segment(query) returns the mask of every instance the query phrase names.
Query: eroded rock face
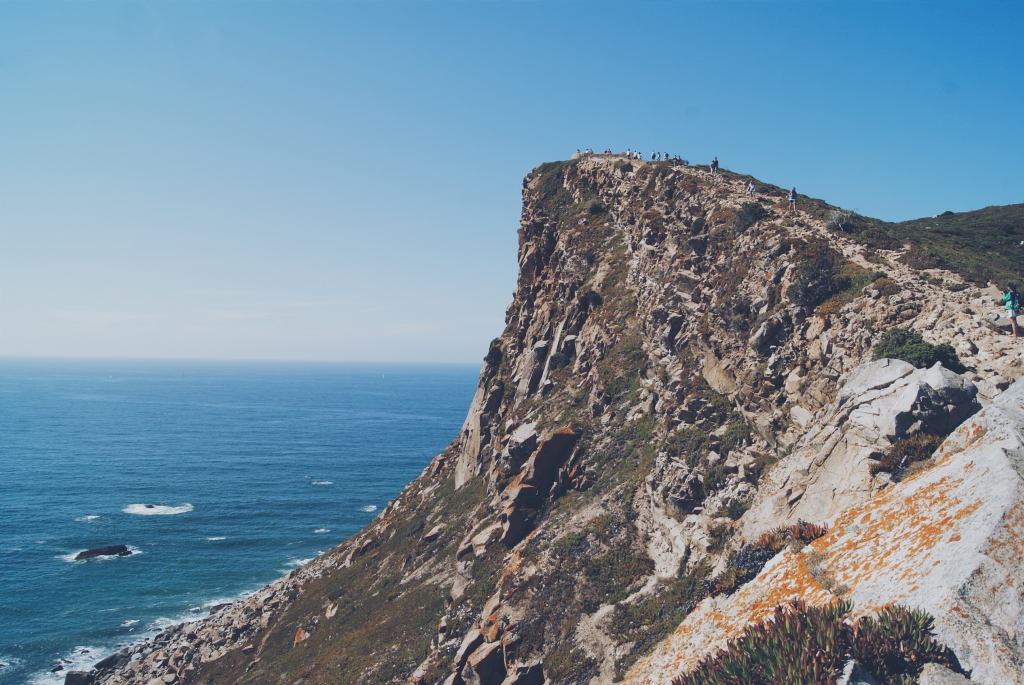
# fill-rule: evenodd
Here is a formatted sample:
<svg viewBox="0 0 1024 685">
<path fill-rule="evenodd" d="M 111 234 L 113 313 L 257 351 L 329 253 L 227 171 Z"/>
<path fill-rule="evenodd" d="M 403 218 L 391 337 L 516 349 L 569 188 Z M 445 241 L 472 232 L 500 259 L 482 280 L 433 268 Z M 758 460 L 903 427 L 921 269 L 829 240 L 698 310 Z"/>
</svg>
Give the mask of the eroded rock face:
<svg viewBox="0 0 1024 685">
<path fill-rule="evenodd" d="M 797 598 L 819 606 L 837 598 L 819 580 L 834 588 L 845 586 L 858 614 L 872 613 L 891 603 L 925 609 L 935 617 L 938 639 L 953 649 L 963 667 L 971 673 L 971 681 L 996 685 L 1024 683 L 1024 517 L 1024 382 L 1018 382 L 988 407 L 965 422 L 938 449 L 935 465 L 838 514 L 833 529 L 802 552 L 784 551 L 767 564 L 758 577 L 731 596 L 704 600 L 671 636 L 629 673 L 626 683 L 668 684 L 673 676 L 694 666 L 701 658 L 739 635 L 749 624 L 764 620 L 776 606 Z M 815 570 L 809 567 L 810 552 L 822 555 Z"/>
<path fill-rule="evenodd" d="M 812 427 L 801 441 L 799 447 L 774 467 L 758 491 L 750 511 L 742 518 L 742 533 L 748 539 L 782 525 L 790 525 L 799 521 L 828 522 L 841 512 L 868 499 L 877 487 L 870 473 L 870 464 L 896 441 L 918 431 L 945 436 L 980 408 L 975 384 L 937 364 L 929 369 L 916 369 L 909 363 L 892 359 L 879 359 L 862 365 L 853 370 L 822 425 Z"/>
<path fill-rule="evenodd" d="M 894 438 L 915 430 L 947 431 L 976 409 L 969 384 L 937 369 L 915 371 L 893 363 L 863 374 L 876 332 L 895 325 L 914 327 L 929 342 L 955 346 L 985 404 L 1024 372 L 1024 354 L 1010 339 L 979 321 L 995 294 L 965 285 L 955 293 L 901 264 L 899 252 L 868 252 L 802 208 L 794 212 L 770 189 L 750 199 L 742 179 L 670 163 L 647 163 L 608 155 L 544 165 L 525 178 L 519 238 L 519 280 L 501 333 L 488 348 L 474 398 L 459 436 L 361 532 L 261 591 L 192 624 L 170 628 L 95 672 L 97 683 L 147 685 L 152 679 L 247 685 L 301 680 L 305 685 L 457 684 L 472 680 L 518 685 L 611 683 L 682 622 L 697 598 L 686 599 L 686 582 L 721 572 L 739 542 L 735 519 L 751 501 L 756 507 L 741 520 L 744 534 L 798 518 L 843 520 L 843 508 L 869 505 L 893 492 L 868 478 L 868 463 Z M 889 273 L 888 295 L 870 287 L 826 313 L 798 306 L 787 297 L 807 245 L 826 244 L 852 268 Z M 732 618 L 739 627 L 792 595 L 828 601 L 799 555 L 784 553 L 762 571 L 776 579 Z M 722 638 L 714 612 L 732 605 L 720 598 L 698 606 L 689 620 L 707 629 L 693 649 L 706 649 Z M 757 222 L 741 230 L 735 222 L 750 201 L 761 205 Z M 932 276 L 963 285 L 958 275 L 933 269 Z M 791 489 L 779 503 L 780 483 Z"/>
</svg>

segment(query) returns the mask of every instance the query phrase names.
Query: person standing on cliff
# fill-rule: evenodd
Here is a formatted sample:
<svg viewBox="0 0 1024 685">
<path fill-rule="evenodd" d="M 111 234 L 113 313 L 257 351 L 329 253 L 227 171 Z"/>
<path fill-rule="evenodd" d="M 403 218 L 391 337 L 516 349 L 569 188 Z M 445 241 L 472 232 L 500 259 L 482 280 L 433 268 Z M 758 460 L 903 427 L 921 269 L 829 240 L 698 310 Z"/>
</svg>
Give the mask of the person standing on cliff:
<svg viewBox="0 0 1024 685">
<path fill-rule="evenodd" d="M 1010 319 L 1013 332 L 1015 339 L 1020 337 L 1017 318 L 1020 308 L 1020 298 L 1016 288 L 1016 284 L 1011 282 L 1008 285 L 1002 297 L 1002 301 L 1007 311 L 1007 314 Z"/>
<path fill-rule="evenodd" d="M 716 175 L 718 170 L 719 164 L 717 157 L 715 157 L 710 165 L 710 170 L 712 176 Z"/>
<path fill-rule="evenodd" d="M 791 210 L 795 211 L 796 207 L 797 195 L 796 189 L 794 186 L 789 193 L 788 198 Z"/>
<path fill-rule="evenodd" d="M 747 187 L 747 191 L 748 197 L 754 197 L 756 190 L 754 182 L 751 180 Z"/>
</svg>

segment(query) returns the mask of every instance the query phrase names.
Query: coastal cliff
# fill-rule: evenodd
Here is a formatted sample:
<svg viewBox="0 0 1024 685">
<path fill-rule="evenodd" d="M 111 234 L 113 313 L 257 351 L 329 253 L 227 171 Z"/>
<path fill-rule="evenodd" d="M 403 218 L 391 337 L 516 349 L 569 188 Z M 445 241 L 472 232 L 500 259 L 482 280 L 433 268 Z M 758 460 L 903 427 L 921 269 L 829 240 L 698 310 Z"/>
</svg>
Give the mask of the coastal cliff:
<svg viewBox="0 0 1024 685">
<path fill-rule="evenodd" d="M 852 602 L 851 620 L 896 605 L 929 612 L 948 676 L 989 683 L 1024 683 L 1024 384 L 1024 348 L 995 316 L 999 292 L 978 282 L 986 265 L 969 246 L 961 263 L 929 229 L 879 223 L 801 196 L 792 212 L 781 189 L 729 173 L 600 154 L 540 166 L 524 179 L 518 281 L 503 332 L 486 351 L 478 388 L 460 435 L 360 533 L 252 596 L 107 658 L 82 683 L 409 683 L 414 684 L 669 683 L 796 599 L 816 608 Z M 947 366 L 874 357 L 883 334 L 900 326 L 921 335 L 920 350 L 948 344 Z M 930 446 L 921 460 L 893 462 L 894 449 L 914 441 Z M 993 276 L 1014 277 L 1012 255 L 988 260 Z M 1024 237 L 1019 211 L 1008 214 L 1007 246 Z"/>
</svg>

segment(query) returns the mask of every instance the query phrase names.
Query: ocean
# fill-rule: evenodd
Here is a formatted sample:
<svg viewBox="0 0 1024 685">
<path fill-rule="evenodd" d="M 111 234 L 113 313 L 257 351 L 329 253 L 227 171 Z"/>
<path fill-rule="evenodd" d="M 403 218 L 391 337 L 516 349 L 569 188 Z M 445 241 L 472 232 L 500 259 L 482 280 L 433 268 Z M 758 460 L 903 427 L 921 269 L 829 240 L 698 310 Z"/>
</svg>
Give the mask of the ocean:
<svg viewBox="0 0 1024 685">
<path fill-rule="evenodd" d="M 87 668 L 119 646 L 135 642 L 173 623 L 206 615 L 210 606 L 252 592 L 359 531 L 457 435 L 476 386 L 479 365 L 425 365 L 33 360 L 0 359 L 0 664 L 0 683 L 63 683 L 63 669 Z M 117 543 L 129 546 L 132 556 L 74 561 L 78 551 Z"/>
</svg>

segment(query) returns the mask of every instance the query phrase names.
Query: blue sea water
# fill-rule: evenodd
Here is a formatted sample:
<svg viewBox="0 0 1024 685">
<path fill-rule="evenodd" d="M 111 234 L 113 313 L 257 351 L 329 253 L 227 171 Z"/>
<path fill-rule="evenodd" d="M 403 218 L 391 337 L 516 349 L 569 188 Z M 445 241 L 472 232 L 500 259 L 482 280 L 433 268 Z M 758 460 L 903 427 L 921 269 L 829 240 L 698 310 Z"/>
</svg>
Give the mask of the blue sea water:
<svg viewBox="0 0 1024 685">
<path fill-rule="evenodd" d="M 358 531 L 456 436 L 475 389 L 478 366 L 18 360 L 0 360 L 0 663 L 0 683 L 61 683 L 64 675 L 49 673 L 62 659 L 66 668 L 87 667 L 119 646 L 136 641 L 174 622 L 207 614 L 210 605 L 252 592 Z M 132 556 L 74 562 L 72 556 L 83 549 L 125 543 L 135 552 Z"/>
</svg>

